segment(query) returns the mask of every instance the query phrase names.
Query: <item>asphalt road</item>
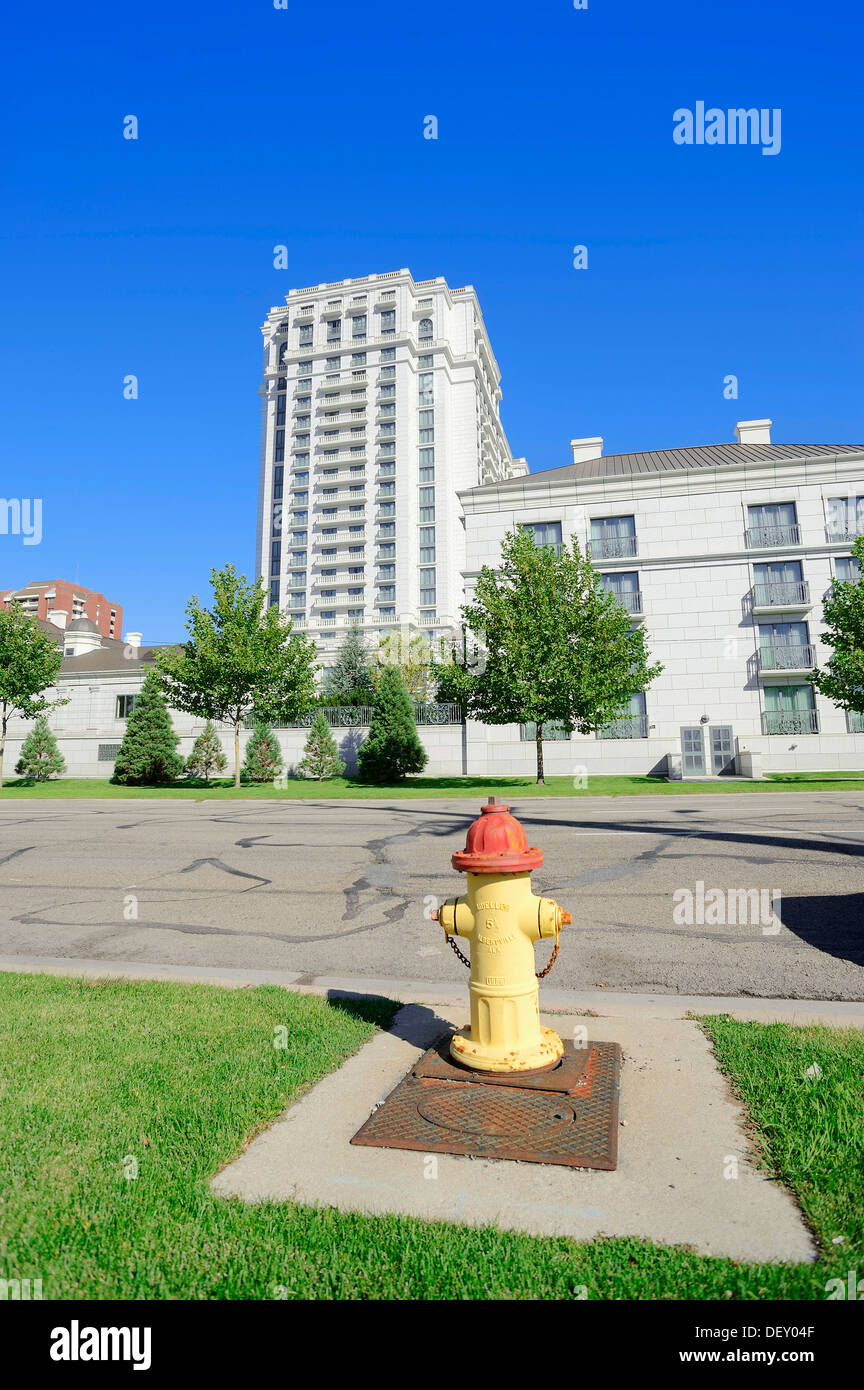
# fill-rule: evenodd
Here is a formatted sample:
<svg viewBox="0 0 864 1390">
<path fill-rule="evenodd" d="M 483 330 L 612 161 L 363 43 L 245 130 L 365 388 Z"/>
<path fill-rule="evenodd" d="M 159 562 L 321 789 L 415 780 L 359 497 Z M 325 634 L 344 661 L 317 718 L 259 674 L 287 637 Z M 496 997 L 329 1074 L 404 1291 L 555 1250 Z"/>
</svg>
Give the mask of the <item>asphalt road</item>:
<svg viewBox="0 0 864 1390">
<path fill-rule="evenodd" d="M 426 914 L 433 902 L 460 892 L 465 881 L 449 864 L 479 806 L 467 800 L 205 802 L 135 801 L 26 802 L 0 802 L 0 956 L 100 958 L 120 962 L 231 966 L 455 982 L 466 973 Z M 534 890 L 555 897 L 574 915 L 549 985 L 647 992 L 864 1000 L 864 793 L 751 794 L 530 800 L 511 804 L 546 861 L 534 877 Z M 538 966 L 546 961 L 549 947 L 537 945 Z"/>
</svg>

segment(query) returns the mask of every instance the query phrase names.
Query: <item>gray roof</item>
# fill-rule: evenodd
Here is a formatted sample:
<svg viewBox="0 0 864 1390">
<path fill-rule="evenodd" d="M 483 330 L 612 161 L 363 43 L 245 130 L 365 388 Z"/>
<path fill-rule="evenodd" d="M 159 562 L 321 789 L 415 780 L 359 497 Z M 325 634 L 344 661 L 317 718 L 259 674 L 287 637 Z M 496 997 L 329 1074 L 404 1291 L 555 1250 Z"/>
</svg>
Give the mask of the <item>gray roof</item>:
<svg viewBox="0 0 864 1390">
<path fill-rule="evenodd" d="M 68 625 L 67 631 L 72 631 L 97 633 L 101 632 L 97 624 L 85 616 L 81 616 L 72 620 Z"/>
<path fill-rule="evenodd" d="M 673 471 L 694 471 L 761 462 L 781 462 L 849 455 L 864 452 L 864 446 L 788 445 L 761 443 L 742 444 L 736 442 L 607 455 L 559 467 L 532 472 L 515 481 L 528 485 L 533 479 L 583 481 L 602 478 Z M 500 484 L 486 484 L 488 488 Z"/>
<path fill-rule="evenodd" d="M 113 641 L 110 646 L 105 646 L 76 656 L 63 658 L 61 669 L 61 674 L 81 672 L 122 672 L 135 671 L 144 666 L 152 665 L 156 654 L 161 648 L 148 647 L 135 649 L 136 655 L 124 655 L 124 650 L 134 650 L 120 641 Z"/>
</svg>

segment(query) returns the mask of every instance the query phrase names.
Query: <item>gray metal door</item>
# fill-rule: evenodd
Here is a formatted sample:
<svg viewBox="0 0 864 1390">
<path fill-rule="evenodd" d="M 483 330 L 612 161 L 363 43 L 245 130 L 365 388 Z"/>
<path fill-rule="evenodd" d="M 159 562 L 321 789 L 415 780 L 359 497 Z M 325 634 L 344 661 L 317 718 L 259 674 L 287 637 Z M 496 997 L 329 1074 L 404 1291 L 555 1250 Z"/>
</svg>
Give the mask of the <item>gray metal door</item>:
<svg viewBox="0 0 864 1390">
<path fill-rule="evenodd" d="M 701 726 L 681 727 L 682 771 L 683 775 L 696 775 L 705 773 L 705 760 L 703 731 Z"/>
<path fill-rule="evenodd" d="M 715 774 L 720 774 L 731 771 L 734 757 L 733 750 L 733 738 L 731 726 L 713 726 L 710 731 L 711 743 L 712 769 Z"/>
</svg>

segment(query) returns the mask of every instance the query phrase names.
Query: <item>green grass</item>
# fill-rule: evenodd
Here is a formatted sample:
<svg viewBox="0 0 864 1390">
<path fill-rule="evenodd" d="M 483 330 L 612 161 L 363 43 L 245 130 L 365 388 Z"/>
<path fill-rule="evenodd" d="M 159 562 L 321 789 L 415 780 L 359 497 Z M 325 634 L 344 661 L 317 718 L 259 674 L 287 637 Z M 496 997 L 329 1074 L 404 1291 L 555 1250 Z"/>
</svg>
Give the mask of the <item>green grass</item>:
<svg viewBox="0 0 864 1390">
<path fill-rule="evenodd" d="M 655 794 L 674 795 L 757 793 L 784 791 L 864 790 L 864 774 L 854 772 L 771 774 L 761 781 L 725 780 L 671 783 L 658 776 L 589 776 L 587 788 L 576 789 L 572 777 L 549 776 L 542 787 L 530 776 L 498 777 L 412 777 L 401 783 L 372 786 L 350 778 L 333 778 L 322 783 L 290 778 L 284 789 L 266 785 L 245 785 L 236 790 L 229 779 L 218 779 L 208 786 L 193 778 L 170 786 L 132 787 L 112 784 L 108 779 L 68 778 L 33 784 L 22 779 L 9 779 L 0 792 L 0 800 L 19 797 L 37 800 L 78 798 L 135 799 L 170 798 L 183 800 L 266 799 L 392 799 L 434 797 L 481 797 L 485 793 L 517 794 L 520 798 L 537 796 L 556 797 L 577 797 Z"/>
<path fill-rule="evenodd" d="M 362 1044 L 392 1011 L 383 1001 L 334 1003 L 269 987 L 241 990 L 147 982 L 90 981 L 3 973 L 0 977 L 3 1081 L 0 1085 L 0 1278 L 42 1278 L 44 1298 L 123 1299 L 272 1299 L 283 1288 L 289 1297 L 360 1299 L 567 1299 L 584 1286 L 590 1299 L 825 1298 L 825 1281 L 862 1265 L 861 1171 L 864 1160 L 861 1118 L 864 1036 L 859 1032 L 705 1020 L 723 1066 L 734 1078 L 776 1168 L 797 1192 L 826 1253 L 817 1265 L 749 1266 L 623 1238 L 579 1243 L 397 1218 L 378 1218 L 271 1203 L 250 1206 L 210 1194 L 208 1180 L 294 1097 Z M 288 1027 L 288 1050 L 273 1048 L 274 1027 Z M 801 1073 L 816 1060 L 824 1076 L 812 1085 Z M 138 1178 L 123 1176 L 129 1156 L 138 1160 Z"/>
</svg>

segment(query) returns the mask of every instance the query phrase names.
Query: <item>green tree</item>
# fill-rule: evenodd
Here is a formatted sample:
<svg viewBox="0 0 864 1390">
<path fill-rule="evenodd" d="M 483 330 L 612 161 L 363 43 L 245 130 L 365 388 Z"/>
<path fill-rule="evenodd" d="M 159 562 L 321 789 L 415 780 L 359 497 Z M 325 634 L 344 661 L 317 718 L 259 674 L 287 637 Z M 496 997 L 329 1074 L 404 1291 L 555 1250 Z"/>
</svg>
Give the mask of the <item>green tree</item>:
<svg viewBox="0 0 864 1390">
<path fill-rule="evenodd" d="M 66 771 L 66 763 L 60 751 L 55 737 L 48 724 L 46 716 L 42 714 L 37 717 L 34 725 L 25 738 L 15 770 L 18 775 L 40 782 L 48 780 L 52 776 L 59 775 Z"/>
<path fill-rule="evenodd" d="M 125 734 L 115 761 L 113 782 L 122 784 L 157 785 L 171 782 L 182 774 L 185 763 L 176 750 L 180 740 L 174 730 L 159 677 L 154 668 L 147 670 L 141 691 L 127 720 Z"/>
<path fill-rule="evenodd" d="M 373 689 L 370 673 L 368 652 L 360 630 L 354 627 L 348 630 L 337 655 L 335 664 L 327 674 L 323 683 L 323 695 L 334 705 L 344 702 L 353 702 L 360 691 L 371 697 Z"/>
<path fill-rule="evenodd" d="M 823 605 L 823 619 L 826 629 L 819 639 L 833 650 L 824 670 L 815 669 L 812 674 L 812 682 L 820 692 L 843 709 L 864 714 L 864 536 L 858 536 L 852 547 L 852 554 L 858 563 L 860 572 L 857 578 L 835 582 Z"/>
<path fill-rule="evenodd" d="M 420 633 L 410 635 L 406 630 L 389 634 L 382 638 L 370 664 L 370 679 L 375 690 L 379 688 L 385 672 L 394 669 L 399 673 L 411 699 L 422 702 L 428 699 L 433 685 L 432 673 L 434 666 L 432 650 L 427 637 Z"/>
<path fill-rule="evenodd" d="M 39 627 L 37 620 L 29 618 L 14 601 L 8 608 L 0 608 L 0 789 L 3 785 L 3 762 L 9 721 L 16 713 L 27 720 L 69 702 L 61 697 L 50 701 L 43 693 L 56 683 L 62 662 L 62 648 Z"/>
<path fill-rule="evenodd" d="M 202 777 L 207 783 L 213 771 L 223 772 L 227 765 L 227 759 L 223 750 L 220 738 L 212 721 L 208 720 L 203 731 L 196 739 L 191 752 L 186 762 L 186 772 L 193 776 Z"/>
<path fill-rule="evenodd" d="M 303 757 L 297 766 L 297 770 L 305 777 L 320 780 L 341 776 L 345 769 L 345 763 L 339 759 L 336 742 L 324 713 L 318 713 L 314 719 L 305 745 Z"/>
<path fill-rule="evenodd" d="M 373 701 L 373 710 L 368 737 L 358 749 L 358 766 L 361 779 L 368 782 L 381 783 L 401 780 L 408 774 L 421 772 L 426 765 L 427 755 L 417 733 L 412 704 L 401 673 L 395 666 L 386 666 L 382 672 Z"/>
<path fill-rule="evenodd" d="M 472 599 L 462 610 L 467 626 L 480 643 L 485 655 L 473 671 L 455 659 L 436 668 L 438 698 L 461 703 L 470 717 L 486 724 L 535 723 L 536 729 L 537 783 L 544 783 L 543 726 L 556 722 L 569 732 L 589 733 L 622 714 L 632 695 L 642 690 L 661 673 L 662 665 L 650 665 L 644 632 L 631 624 L 627 611 L 612 594 L 603 590 L 596 571 L 575 540 L 558 555 L 553 547 L 536 546 L 531 533 L 522 528 L 504 537 L 500 568 L 482 567 Z"/>
<path fill-rule="evenodd" d="M 252 585 L 229 564 L 222 569 L 210 572 L 213 591 L 212 609 L 204 609 L 196 596 L 187 604 L 187 630 L 190 639 L 181 647 L 161 652 L 156 663 L 171 705 L 192 714 L 230 724 L 234 731 L 234 786 L 240 786 L 240 730 L 248 719 L 289 721 L 305 713 L 315 702 L 316 647 L 304 634 L 292 632 L 290 622 L 283 619 L 276 605 L 268 606 L 268 594 L 260 578 Z"/>
<path fill-rule="evenodd" d="M 254 724 L 252 736 L 247 745 L 242 774 L 244 781 L 262 783 L 275 781 L 282 768 L 282 756 L 278 741 L 271 728 L 266 722 L 258 720 Z"/>
</svg>

